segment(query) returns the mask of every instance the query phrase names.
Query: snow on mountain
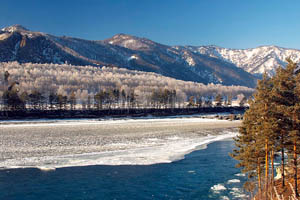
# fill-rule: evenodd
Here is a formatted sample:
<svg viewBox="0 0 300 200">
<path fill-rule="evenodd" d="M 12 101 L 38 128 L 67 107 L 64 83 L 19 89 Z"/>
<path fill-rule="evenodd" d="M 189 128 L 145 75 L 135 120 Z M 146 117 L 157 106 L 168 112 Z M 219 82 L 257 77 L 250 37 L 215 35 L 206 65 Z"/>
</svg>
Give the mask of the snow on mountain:
<svg viewBox="0 0 300 200">
<path fill-rule="evenodd" d="M 30 31 L 21 25 L 14 25 L 12 26 L 6 27 L 2 29 L 1 30 L 5 32 L 9 32 L 22 31 Z"/>
<path fill-rule="evenodd" d="M 124 34 L 118 34 L 107 40 L 109 44 L 116 45 L 131 49 L 135 50 L 142 49 L 149 49 L 151 45 L 155 44 L 151 41 L 143 38 L 139 38 L 137 37 Z"/>
<path fill-rule="evenodd" d="M 139 56 L 139 60 L 138 65 L 143 64 L 146 62 L 149 67 L 155 67 L 161 74 L 168 76 L 174 76 L 181 77 L 182 80 L 187 80 L 206 83 L 232 84 L 234 85 L 238 84 L 245 85 L 252 87 L 256 84 L 256 79 L 248 73 L 238 68 L 233 64 L 222 60 L 218 58 L 212 58 L 205 55 L 201 55 L 183 47 L 178 46 L 178 47 L 169 46 L 154 42 L 148 39 L 122 34 L 118 34 L 104 41 L 108 44 L 119 46 L 136 51 Z"/>
<path fill-rule="evenodd" d="M 128 60 L 128 61 L 136 59 L 137 61 L 138 57 L 137 55 L 133 55 L 129 57 Z"/>
<path fill-rule="evenodd" d="M 124 34 L 118 34 L 106 40 L 100 41 L 93 41 L 70 37 L 63 36 L 61 37 L 39 32 L 33 32 L 19 25 L 3 28 L 0 32 L 0 62 L 17 61 L 21 63 L 31 62 L 34 63 L 68 63 L 74 65 L 114 66 L 127 69 L 158 73 L 162 75 L 186 81 L 193 81 L 207 84 L 209 83 L 229 85 L 241 85 L 251 87 L 255 87 L 257 79 L 252 75 L 239 68 L 235 65 L 218 58 L 215 58 L 195 52 L 183 47 L 173 47 L 155 42 L 148 39 Z"/>
<path fill-rule="evenodd" d="M 290 57 L 294 62 L 300 62 L 300 50 L 293 49 L 289 49 L 276 46 L 263 46 L 255 48 L 247 49 L 231 49 L 214 46 L 199 46 L 201 47 L 187 46 L 188 49 L 194 52 L 213 57 L 220 58 L 232 63 L 250 73 L 261 76 L 265 72 L 270 76 L 274 75 L 275 71 L 276 71 L 276 67 L 281 66 L 286 66 L 286 58 Z"/>
<path fill-rule="evenodd" d="M 195 60 L 194 60 L 192 55 L 187 51 L 183 51 L 183 59 L 185 59 L 185 60 L 189 66 L 195 66 L 196 64 Z"/>
<path fill-rule="evenodd" d="M 0 40 L 5 38 L 1 38 L 1 35 L 5 35 L 8 36 L 10 34 L 18 33 L 29 38 L 32 38 L 37 37 L 42 35 L 46 35 L 44 33 L 38 32 L 34 32 L 29 30 L 21 25 L 15 25 L 7 27 L 1 29 L 0 36 Z"/>
</svg>

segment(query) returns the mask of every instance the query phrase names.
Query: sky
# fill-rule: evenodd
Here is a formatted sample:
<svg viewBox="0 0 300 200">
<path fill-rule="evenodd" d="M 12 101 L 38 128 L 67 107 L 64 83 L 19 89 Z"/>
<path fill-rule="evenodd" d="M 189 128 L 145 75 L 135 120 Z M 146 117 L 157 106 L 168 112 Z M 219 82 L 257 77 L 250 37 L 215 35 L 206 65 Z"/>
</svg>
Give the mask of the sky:
<svg viewBox="0 0 300 200">
<path fill-rule="evenodd" d="M 101 40 L 109 38 L 118 33 L 123 33 L 147 38 L 157 42 L 169 45 L 215 45 L 228 48 L 252 48 L 264 45 L 275 45 L 288 48 L 300 49 L 300 0 L 294 0 L 48 0 L 0 0 L 0 28 L 16 24 L 20 24 L 31 30 L 44 32 L 59 36 L 63 35 L 92 40 Z"/>
</svg>

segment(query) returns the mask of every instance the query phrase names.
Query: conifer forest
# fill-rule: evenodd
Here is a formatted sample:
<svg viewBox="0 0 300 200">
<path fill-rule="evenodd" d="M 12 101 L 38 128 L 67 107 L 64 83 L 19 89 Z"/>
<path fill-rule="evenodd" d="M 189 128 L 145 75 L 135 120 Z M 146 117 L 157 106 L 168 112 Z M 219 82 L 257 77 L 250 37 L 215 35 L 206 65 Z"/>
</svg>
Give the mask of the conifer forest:
<svg viewBox="0 0 300 200">
<path fill-rule="evenodd" d="M 248 174 L 248 181 L 244 186 L 247 191 L 255 194 L 255 199 L 283 199 L 282 194 L 288 190 L 292 190 L 292 195 L 288 198 L 295 199 L 299 198 L 298 184 L 299 171 L 298 160 L 298 156 L 300 152 L 300 86 L 300 75 L 297 70 L 297 64 L 288 59 L 288 64 L 286 68 L 278 67 L 275 76 L 270 78 L 264 75 L 263 79 L 258 82 L 258 85 L 252 99 L 249 100 L 249 109 L 245 112 L 243 121 L 239 131 L 239 135 L 235 139 L 236 147 L 231 155 L 234 158 L 239 162 L 237 166 L 242 169 L 242 172 Z M 275 181 L 275 161 L 281 163 L 278 172 L 282 172 Z"/>
</svg>

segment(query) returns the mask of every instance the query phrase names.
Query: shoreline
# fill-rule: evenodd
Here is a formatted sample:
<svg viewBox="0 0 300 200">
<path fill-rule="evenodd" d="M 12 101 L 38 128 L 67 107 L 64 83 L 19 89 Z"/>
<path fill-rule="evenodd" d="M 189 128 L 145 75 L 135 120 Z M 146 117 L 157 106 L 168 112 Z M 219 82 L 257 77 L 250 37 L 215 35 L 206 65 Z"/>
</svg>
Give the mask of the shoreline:
<svg viewBox="0 0 300 200">
<path fill-rule="evenodd" d="M 5 111 L 0 111 L 0 120 L 26 120 L 28 119 L 37 120 L 42 118 L 47 119 L 94 119 L 112 117 L 110 118 L 137 117 L 146 117 L 148 116 L 163 117 L 179 115 L 201 115 L 222 113 L 235 114 L 243 114 L 248 107 L 237 107 L 233 106 L 231 107 L 216 107 L 184 108 L 142 108 L 116 109 L 112 109 L 94 110 L 96 109 L 88 110 L 27 110 Z"/>
<path fill-rule="evenodd" d="M 227 112 L 223 112 L 219 113 L 197 113 L 191 114 L 169 115 L 151 115 L 151 114 L 143 116 L 107 116 L 103 117 L 87 118 L 41 118 L 37 119 L 33 118 L 15 119 L 0 119 L 0 126 L 14 123 L 17 124 L 24 124 L 29 123 L 33 124 L 38 123 L 52 123 L 65 121 L 68 122 L 77 121 L 75 122 L 84 121 L 107 121 L 128 120 L 145 120 L 166 119 L 175 119 L 192 118 L 213 119 L 236 121 L 241 120 L 242 116 L 242 114 L 237 113 L 235 114 Z"/>
<path fill-rule="evenodd" d="M 185 155 L 193 151 L 205 148 L 206 145 L 213 142 L 231 138 L 236 135 L 240 121 L 230 121 L 211 119 L 205 119 L 194 117 L 187 117 L 183 118 L 151 119 L 137 119 L 102 121 L 88 121 L 83 123 L 75 121 L 67 123 L 58 122 L 50 124 L 19 124 L 2 125 L 3 132 L 0 136 L 3 140 L 3 144 L 0 148 L 0 168 L 4 169 L 13 168 L 38 168 L 42 170 L 52 170 L 63 167 L 98 165 L 149 165 L 159 163 L 169 163 L 178 160 L 183 159 Z M 11 137 L 18 141 L 11 141 Z"/>
</svg>

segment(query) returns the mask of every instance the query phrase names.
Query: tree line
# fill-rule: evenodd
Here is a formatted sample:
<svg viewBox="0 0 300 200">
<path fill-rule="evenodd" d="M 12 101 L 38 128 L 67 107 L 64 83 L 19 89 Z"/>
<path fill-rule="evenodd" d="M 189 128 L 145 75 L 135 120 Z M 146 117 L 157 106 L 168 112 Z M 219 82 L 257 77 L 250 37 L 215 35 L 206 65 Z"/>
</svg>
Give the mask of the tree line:
<svg viewBox="0 0 300 200">
<path fill-rule="evenodd" d="M 0 92 L 0 104 L 2 109 L 62 109 L 105 109 L 146 107 L 155 108 L 193 107 L 212 106 L 212 102 L 216 97 L 221 96 L 222 103 L 217 105 L 230 106 L 233 98 L 245 99 L 252 94 L 253 89 L 240 86 L 226 86 L 210 84 L 206 85 L 198 83 L 183 81 L 178 80 L 152 73 L 109 67 L 74 66 L 65 64 L 60 65 L 54 64 L 34 64 L 30 63 L 20 64 L 16 62 L 9 62 L 7 63 L 0 63 L 2 70 L 2 76 L 0 76 L 1 89 Z"/>
<path fill-rule="evenodd" d="M 161 89 L 153 90 L 149 98 L 148 104 L 140 104 L 137 100 L 137 96 L 134 89 L 126 93 L 125 90 L 113 89 L 105 90 L 97 92 L 95 95 L 88 95 L 86 101 L 78 100 L 74 92 L 73 92 L 68 95 L 64 95 L 52 92 L 47 96 L 43 93 L 35 90 L 30 93 L 26 91 L 20 92 L 19 83 L 15 80 L 9 85 L 8 81 L 2 96 L 2 110 L 8 110 L 12 111 L 19 110 L 27 110 L 25 109 L 34 110 L 88 110 L 118 109 L 135 108 L 155 108 L 159 109 L 178 108 L 188 108 L 213 107 L 213 101 L 215 101 L 215 106 L 219 107 L 224 106 L 232 106 L 232 96 L 227 96 L 225 101 L 219 93 L 214 99 L 212 96 L 203 101 L 202 98 L 197 99 L 192 95 L 187 103 L 181 105 L 177 99 L 176 90 Z M 243 107 L 248 99 L 243 95 L 239 102 L 239 106 Z M 5 76 L 9 76 L 9 72 L 5 71 Z"/>
<path fill-rule="evenodd" d="M 236 147 L 231 155 L 240 163 L 236 166 L 242 168 L 242 171 L 248 175 L 248 181 L 244 185 L 248 192 L 257 191 L 257 195 L 258 199 L 273 199 L 277 192 L 274 186 L 274 161 L 277 155 L 280 157 L 281 169 L 281 184 L 282 188 L 290 187 L 286 176 L 292 176 L 293 180 L 293 187 L 295 198 L 299 197 L 297 181 L 298 171 L 298 156 L 300 151 L 300 75 L 297 70 L 297 64 L 288 59 L 288 64 L 286 68 L 278 67 L 276 71 L 276 75 L 270 78 L 264 75 L 263 79 L 259 81 L 256 91 L 253 96 L 249 101 L 250 108 L 245 112 L 243 121 L 239 131 L 239 135 L 235 139 L 235 143 Z M 293 168 L 292 173 L 286 174 L 286 165 Z"/>
</svg>

